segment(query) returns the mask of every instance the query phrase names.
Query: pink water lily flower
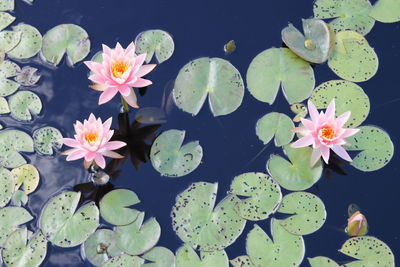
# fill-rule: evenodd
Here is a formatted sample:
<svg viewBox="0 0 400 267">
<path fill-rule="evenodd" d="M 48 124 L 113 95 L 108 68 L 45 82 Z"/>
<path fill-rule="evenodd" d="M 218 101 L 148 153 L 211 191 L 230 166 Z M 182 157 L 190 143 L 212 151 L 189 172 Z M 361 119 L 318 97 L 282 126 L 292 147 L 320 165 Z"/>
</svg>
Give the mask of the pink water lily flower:
<svg viewBox="0 0 400 267">
<path fill-rule="evenodd" d="M 126 143 L 119 141 L 109 141 L 113 135 L 114 131 L 109 129 L 112 123 L 112 118 L 110 118 L 103 123 L 100 118 L 96 119 L 94 115 L 90 113 L 89 120 L 84 120 L 83 124 L 78 121 L 74 124 L 75 132 L 74 139 L 70 138 L 63 138 L 62 142 L 66 145 L 73 148 L 64 152 L 67 156 L 66 160 L 70 161 L 84 158 L 86 167 L 91 162 L 95 161 L 98 166 L 104 169 L 106 165 L 104 157 L 105 156 L 113 158 L 122 158 L 123 156 L 113 151 L 126 145 Z"/>
<path fill-rule="evenodd" d="M 311 166 L 314 166 L 321 156 L 326 163 L 328 163 L 330 155 L 330 148 L 340 157 L 347 161 L 352 161 L 351 158 L 342 146 L 347 144 L 345 138 L 349 137 L 357 133 L 360 129 L 353 129 L 343 128 L 344 125 L 350 117 L 351 113 L 350 111 L 344 113 L 336 118 L 335 115 L 335 101 L 333 99 L 327 108 L 325 113 L 321 111 L 319 114 L 314 104 L 309 99 L 308 104 L 308 109 L 310 116 L 310 120 L 302 118 L 301 121 L 303 126 L 294 128 L 293 131 L 302 135 L 303 137 L 298 140 L 291 145 L 294 148 L 306 147 L 312 145 L 313 149 L 311 160 Z"/>
<path fill-rule="evenodd" d="M 84 62 L 93 73 L 94 73 L 88 78 L 96 84 L 90 87 L 102 92 L 99 99 L 99 104 L 103 104 L 109 101 L 119 92 L 128 104 L 134 108 L 138 108 L 136 95 L 132 87 L 139 88 L 148 86 L 153 83 L 149 80 L 140 78 L 152 71 L 156 65 L 154 64 L 143 65 L 146 58 L 146 54 L 135 55 L 135 44 L 132 42 L 125 50 L 118 42 L 114 50 L 105 45 L 103 45 L 102 63 L 91 61 Z"/>
</svg>

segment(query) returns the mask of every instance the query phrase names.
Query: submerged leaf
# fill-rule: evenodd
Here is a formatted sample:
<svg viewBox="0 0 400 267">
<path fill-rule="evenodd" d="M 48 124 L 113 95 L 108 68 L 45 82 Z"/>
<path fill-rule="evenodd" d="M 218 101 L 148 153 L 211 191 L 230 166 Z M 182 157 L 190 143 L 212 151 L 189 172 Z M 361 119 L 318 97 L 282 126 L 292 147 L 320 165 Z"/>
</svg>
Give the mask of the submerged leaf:
<svg viewBox="0 0 400 267">
<path fill-rule="evenodd" d="M 15 17 L 6 12 L 0 12 L 0 31 L 1 31 L 7 27 L 12 23 L 15 21 Z M 0 2 L 0 10 L 2 5 Z M 2 0 L 2 2 L 6 2 L 3 0 Z"/>
<path fill-rule="evenodd" d="M 14 191 L 14 177 L 12 173 L 6 169 L 2 168 L 0 168 L 0 208 L 1 208 L 7 205 L 13 195 Z"/>
<path fill-rule="evenodd" d="M 17 190 L 23 185 L 24 190 L 23 190 L 26 195 L 28 195 L 36 190 L 37 186 L 39 185 L 40 177 L 38 170 L 33 165 L 29 164 L 26 164 L 19 167 L 15 168 L 11 171 L 15 178 L 15 190 Z"/>
<path fill-rule="evenodd" d="M 7 53 L 9 57 L 20 59 L 25 59 L 30 58 L 36 55 L 40 50 L 42 46 L 42 36 L 38 30 L 34 27 L 30 25 L 26 24 L 20 24 L 12 28 L 16 32 L 21 32 L 21 39 L 17 46 L 16 46 L 11 50 Z"/>
<path fill-rule="evenodd" d="M 34 152 L 33 144 L 33 140 L 27 133 L 17 130 L 5 130 L 0 132 L 0 166 L 8 168 L 13 168 L 18 167 L 26 163 L 26 161 L 23 156 L 20 155 L 19 152 Z"/>
<path fill-rule="evenodd" d="M 22 69 L 17 75 L 15 78 L 15 81 L 24 86 L 32 86 L 36 84 L 39 80 L 41 76 L 40 75 L 36 73 L 38 69 L 28 66 L 26 66 L 22 68 Z"/>
<path fill-rule="evenodd" d="M 294 134 L 291 130 L 295 127 L 291 119 L 286 115 L 282 113 L 272 112 L 265 115 L 257 121 L 256 128 L 256 133 L 260 140 L 263 141 L 264 145 L 268 144 L 272 139 L 275 135 L 275 146 L 281 146 L 289 144 L 292 141 Z"/>
<path fill-rule="evenodd" d="M 26 223 L 32 220 L 33 218 L 26 209 L 25 209 L 21 207 L 6 207 L 4 208 L 0 208 L 0 246 L 3 247 L 4 243 L 10 235 L 11 234 L 18 228 L 18 226 Z"/>
<path fill-rule="evenodd" d="M 187 266 L 194 267 L 229 267 L 229 261 L 226 252 L 223 250 L 211 251 L 213 252 L 200 251 L 200 258 L 197 254 L 193 249 L 193 248 L 186 244 L 177 250 L 176 255 L 176 267 L 189 267 Z"/>
<path fill-rule="evenodd" d="M 9 99 L 9 105 L 11 113 L 13 117 L 19 120 L 26 121 L 32 120 L 32 115 L 30 114 L 37 115 L 41 113 L 42 107 L 42 103 L 38 95 L 32 92 L 28 91 L 20 91 L 13 95 Z"/>
<path fill-rule="evenodd" d="M 143 265 L 143 267 L 175 267 L 175 256 L 169 249 L 162 247 L 154 247 L 149 251 L 142 255 L 142 258 L 150 262 Z"/>
<path fill-rule="evenodd" d="M 55 152 L 53 148 L 60 149 L 62 149 L 61 148 L 63 144 L 61 140 L 63 136 L 59 130 L 53 127 L 46 126 L 38 129 L 33 132 L 33 136 L 35 148 L 39 153 L 46 155 L 51 155 Z"/>
<path fill-rule="evenodd" d="M 400 1 L 396 0 L 378 0 L 374 5 L 370 13 L 370 16 L 374 18 L 375 20 L 386 23 L 391 23 L 400 21 Z"/>
<path fill-rule="evenodd" d="M 154 53 L 159 64 L 169 59 L 172 55 L 174 51 L 174 42 L 170 34 L 162 30 L 149 30 L 142 32 L 137 36 L 135 41 L 136 49 L 136 54 L 140 54 L 147 53 L 146 59 L 146 63 L 149 63 L 153 57 Z"/>
</svg>

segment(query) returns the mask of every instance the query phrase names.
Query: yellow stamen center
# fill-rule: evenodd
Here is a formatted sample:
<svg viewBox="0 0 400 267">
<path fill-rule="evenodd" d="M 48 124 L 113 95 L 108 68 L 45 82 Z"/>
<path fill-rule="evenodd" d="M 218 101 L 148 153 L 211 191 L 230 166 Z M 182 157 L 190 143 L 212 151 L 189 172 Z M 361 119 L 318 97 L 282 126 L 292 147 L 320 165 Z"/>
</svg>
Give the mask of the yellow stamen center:
<svg viewBox="0 0 400 267">
<path fill-rule="evenodd" d="M 129 64 L 120 61 L 116 61 L 111 67 L 111 71 L 114 77 L 119 78 L 128 70 L 129 66 Z"/>
<path fill-rule="evenodd" d="M 325 127 L 321 129 L 321 137 L 328 140 L 332 140 L 333 139 L 335 135 L 335 130 L 330 127 Z"/>
<path fill-rule="evenodd" d="M 97 133 L 89 132 L 90 133 L 86 133 L 85 136 L 85 140 L 90 143 L 96 142 L 98 139 L 98 135 Z"/>
</svg>

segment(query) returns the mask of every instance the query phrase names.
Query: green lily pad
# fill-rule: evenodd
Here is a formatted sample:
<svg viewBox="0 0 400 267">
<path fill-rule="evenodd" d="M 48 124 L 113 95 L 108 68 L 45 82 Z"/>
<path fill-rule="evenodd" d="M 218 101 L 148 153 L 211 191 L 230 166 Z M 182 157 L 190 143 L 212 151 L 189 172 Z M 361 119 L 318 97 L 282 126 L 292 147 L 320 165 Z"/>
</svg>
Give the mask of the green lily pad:
<svg viewBox="0 0 400 267">
<path fill-rule="evenodd" d="M 296 55 L 287 48 L 271 48 L 262 52 L 254 58 L 249 67 L 247 73 L 247 85 L 250 92 L 254 97 L 260 101 L 272 104 L 274 103 L 280 87 L 281 87 L 287 100 L 290 104 L 301 102 L 309 97 L 314 87 L 315 83 L 314 73 L 312 68 L 309 63 L 305 61 Z"/>
<path fill-rule="evenodd" d="M 21 206 L 26 205 L 26 202 L 27 204 L 29 198 L 28 197 L 22 190 L 16 190 L 12 196 L 11 201 L 12 205 L 20 207 Z M 13 185 L 14 187 L 14 182 Z"/>
<path fill-rule="evenodd" d="M 0 96 L 4 97 L 13 94 L 20 86 L 20 84 L 14 81 L 7 79 L 16 76 L 20 71 L 21 70 L 19 66 L 15 63 L 11 61 L 5 60 L 0 63 Z"/>
<path fill-rule="evenodd" d="M 318 256 L 320 257 L 308 258 L 309 264 L 310 262 L 311 267 L 340 267 L 336 262 L 326 257 Z"/>
<path fill-rule="evenodd" d="M 189 267 L 187 266 L 194 267 L 229 267 L 229 260 L 227 255 L 224 250 L 210 251 L 212 252 L 200 251 L 200 258 L 197 254 L 189 245 L 183 245 L 176 253 L 176 267 Z"/>
<path fill-rule="evenodd" d="M 351 262 L 342 266 L 348 267 L 371 266 L 378 266 L 393 267 L 395 266 L 393 253 L 389 247 L 385 243 L 374 237 L 368 236 L 361 237 L 356 237 L 348 239 L 343 245 L 339 251 L 344 254 L 354 258 L 358 260 Z"/>
<path fill-rule="evenodd" d="M 14 1 L 16 0 L 1 0 L 0 3 L 0 11 L 10 11 L 14 10 Z"/>
<path fill-rule="evenodd" d="M 61 148 L 63 144 L 61 140 L 63 136 L 62 136 L 61 132 L 57 129 L 56 128 L 47 126 L 48 127 L 43 127 L 34 131 L 33 135 L 35 150 L 40 153 L 46 155 L 51 155 L 55 152 L 53 148 L 60 149 L 62 149 Z"/>
<path fill-rule="evenodd" d="M 332 71 L 342 79 L 355 82 L 361 82 L 366 81 L 373 77 L 377 72 L 379 63 L 378 58 L 373 48 L 369 46 L 368 41 L 359 33 L 352 31 L 344 31 L 336 34 L 334 51 L 329 59 L 328 64 Z"/>
<path fill-rule="evenodd" d="M 7 53 L 17 46 L 21 40 L 22 33 L 21 32 L 13 31 L 1 31 L 0 34 L 0 46 L 2 51 L 6 53 Z"/>
<path fill-rule="evenodd" d="M 247 220 L 242 219 L 236 212 L 235 208 L 241 200 L 231 194 L 224 199 L 214 208 L 217 192 L 218 183 L 197 182 L 190 185 L 187 189 L 177 196 L 176 201 L 171 213 L 173 229 L 181 239 L 181 240 L 194 248 L 199 247 L 199 250 L 208 251 L 221 250 L 230 245 L 239 237 L 243 230 Z"/>
<path fill-rule="evenodd" d="M 8 13 L 6 12 L 0 12 L 0 31 L 1 31 L 7 27 L 14 22 L 16 18 Z M 2 5 L 0 3 L 0 10 Z M 3 1 L 4 3 L 4 0 Z"/>
<path fill-rule="evenodd" d="M 310 167 L 310 161 L 312 150 L 310 147 L 298 148 L 291 148 L 289 144 L 283 148 L 290 161 L 288 161 L 280 156 L 276 155 L 271 155 L 271 156 L 267 163 L 267 169 L 270 175 L 285 189 L 293 191 L 300 191 L 308 189 L 318 181 L 322 174 L 322 165 L 320 160 L 312 167 Z"/>
<path fill-rule="evenodd" d="M 17 75 L 15 78 L 15 81 L 24 86 L 34 86 L 39 80 L 41 76 L 35 72 L 39 71 L 38 70 L 38 69 L 28 66 L 26 66 L 21 69 L 21 70 Z"/>
<path fill-rule="evenodd" d="M 42 44 L 42 36 L 38 30 L 34 27 L 30 25 L 26 24 L 20 24 L 12 28 L 16 32 L 21 32 L 21 39 L 19 43 L 11 50 L 7 52 L 8 56 L 19 59 L 25 59 L 30 58 L 36 55 L 40 51 Z"/>
<path fill-rule="evenodd" d="M 100 212 L 102 217 L 108 222 L 115 225 L 128 225 L 136 220 L 140 212 L 135 209 L 127 208 L 130 206 L 140 203 L 140 201 L 135 192 L 125 189 L 117 189 L 109 192 L 101 199 L 100 204 Z"/>
<path fill-rule="evenodd" d="M 139 54 L 147 53 L 146 59 L 146 63 L 150 62 L 154 54 L 159 64 L 167 60 L 171 57 L 173 53 L 175 48 L 174 46 L 174 42 L 171 35 L 165 31 L 159 30 L 148 30 L 141 33 L 137 36 L 135 41 L 136 47 L 136 53 Z"/>
<path fill-rule="evenodd" d="M 173 93 L 173 98 L 177 106 L 184 111 L 189 113 L 194 116 L 198 114 L 207 98 L 208 94 L 210 109 L 214 116 L 226 115 L 232 113 L 241 105 L 244 94 L 244 86 L 242 78 L 238 70 L 229 62 L 220 58 L 207 58 L 203 57 L 192 61 L 187 64 L 180 70 L 175 82 Z"/>
<path fill-rule="evenodd" d="M 6 114 L 10 113 L 10 111 L 9 106 L 7 101 L 4 97 L 0 97 L 0 114 Z"/>
<path fill-rule="evenodd" d="M 308 113 L 308 109 L 307 108 L 304 104 L 300 103 L 296 103 L 292 105 L 291 106 L 290 108 L 292 112 L 296 114 L 296 116 L 292 119 L 294 123 L 295 122 L 300 122 L 301 120 L 301 118 L 305 118 L 306 117 Z"/>
<path fill-rule="evenodd" d="M 156 138 L 151 148 L 150 155 L 151 161 L 153 166 L 161 175 L 169 177 L 180 177 L 189 174 L 197 168 L 201 162 L 203 151 L 198 141 L 192 141 L 182 146 L 185 136 L 185 131 L 181 131 L 173 129 L 164 132 Z"/>
<path fill-rule="evenodd" d="M 22 228 L 23 229 L 18 229 L 11 234 L 7 240 L 4 245 L 3 256 L 4 263 L 8 266 L 13 267 L 26 266 L 33 267 L 37 267 L 41 265 L 45 258 L 47 253 L 47 241 L 44 235 L 39 231 L 29 238 L 29 242 L 28 239 L 29 234 L 26 227 Z"/>
<path fill-rule="evenodd" d="M 99 212 L 94 202 L 91 202 L 83 206 L 76 211 L 81 195 L 81 193 L 68 191 L 57 195 L 48 202 L 42 210 L 39 220 L 39 227 L 48 240 L 54 245 L 61 247 L 74 247 L 84 242 L 97 228 L 99 224 Z"/>
<path fill-rule="evenodd" d="M 48 62 L 58 65 L 66 52 L 69 60 L 73 65 L 78 62 L 82 60 L 89 54 L 90 50 L 90 42 L 89 37 L 86 31 L 80 27 L 76 25 L 72 24 L 61 24 L 51 29 L 44 35 L 43 40 L 42 53 L 44 57 Z"/>
<path fill-rule="evenodd" d="M 14 177 L 11 172 L 6 169 L 2 168 L 0 168 L 0 208 L 1 208 L 7 205 L 11 198 L 14 192 Z"/>
<path fill-rule="evenodd" d="M 37 115 L 41 113 L 42 107 L 42 103 L 39 97 L 35 93 L 28 91 L 20 91 L 13 95 L 9 99 L 9 106 L 13 117 L 19 120 L 26 121 L 32 120 L 32 115 L 30 114 Z"/>
<path fill-rule="evenodd" d="M 159 224 L 155 218 L 149 218 L 143 225 L 144 216 L 144 212 L 141 212 L 135 221 L 128 225 L 121 226 L 117 226 L 115 229 L 117 246 L 123 251 L 128 254 L 133 255 L 139 255 L 144 253 L 148 251 L 156 245 L 160 237 L 161 233 L 161 229 Z"/>
<path fill-rule="evenodd" d="M 295 127 L 291 119 L 286 115 L 282 113 L 272 112 L 265 115 L 260 119 L 258 121 L 256 125 L 256 133 L 260 140 L 263 141 L 264 145 L 268 144 L 272 139 L 275 135 L 275 145 L 277 147 L 289 144 L 292 141 L 294 134 L 291 130 Z"/>
<path fill-rule="evenodd" d="M 336 117 L 348 111 L 351 111 L 351 116 L 344 126 L 350 128 L 354 128 L 360 125 L 368 116 L 370 109 L 370 102 L 368 97 L 360 86 L 354 83 L 342 80 L 332 80 L 323 83 L 316 88 L 310 98 L 311 101 L 315 104 L 318 109 L 326 109 L 333 98 L 335 99 L 336 113 Z"/>
<path fill-rule="evenodd" d="M 273 213 L 277 210 L 282 199 L 282 194 L 279 185 L 269 176 L 263 173 L 257 173 L 245 173 L 235 177 L 231 184 L 230 194 L 232 194 L 246 198 L 241 198 L 236 207 L 237 212 L 243 219 L 256 221 L 266 219 Z"/>
<path fill-rule="evenodd" d="M 246 250 L 248 255 L 255 266 L 271 267 L 294 266 L 299 266 L 304 257 L 305 251 L 305 245 L 302 237 L 294 235 L 288 232 L 273 218 L 271 221 L 271 229 L 272 239 L 256 224 L 247 236 L 246 245 Z"/>
<path fill-rule="evenodd" d="M 145 261 L 141 258 L 136 256 L 132 256 L 127 254 L 123 254 L 112 258 L 102 265 L 100 266 L 103 267 L 123 267 L 127 266 L 132 267 L 141 267 L 144 262 Z"/>
<path fill-rule="evenodd" d="M 328 24 L 321 20 L 315 19 L 302 19 L 304 35 L 291 24 L 287 27 L 283 29 L 281 34 L 283 42 L 297 55 L 305 60 L 310 62 L 319 64 L 325 62 L 329 57 L 332 51 L 334 44 L 334 35 L 331 29 Z"/>
<path fill-rule="evenodd" d="M 391 23 L 400 21 L 400 2 L 397 0 L 378 0 L 374 5 L 370 13 L 370 16 L 374 18 L 375 20 L 386 23 Z"/>
<path fill-rule="evenodd" d="M 175 267 L 175 256 L 169 249 L 162 247 L 154 247 L 149 251 L 142 255 L 142 258 L 150 262 L 143 265 L 141 266 L 146 267 Z"/>
<path fill-rule="evenodd" d="M 18 227 L 18 226 L 26 223 L 32 220 L 33 218 L 26 209 L 25 209 L 21 207 L 6 207 L 4 208 L 0 208 L 0 218 L 2 218 L 0 221 L 0 247 L 3 247 L 4 243 L 7 239 Z"/>
<path fill-rule="evenodd" d="M 27 133 L 17 130 L 5 130 L 0 132 L 0 166 L 8 168 L 15 168 L 27 163 L 23 156 L 18 153 L 21 152 L 34 152 L 33 144 L 33 140 Z"/>
<path fill-rule="evenodd" d="M 363 126 L 359 127 L 360 131 L 355 135 L 347 138 L 348 143 L 352 145 L 345 148 L 349 151 L 362 151 L 356 155 L 351 163 L 351 165 L 360 170 L 365 171 L 374 171 L 379 169 L 383 167 L 388 164 L 393 156 L 394 151 L 394 147 L 389 135 L 383 130 L 377 127 L 373 126 Z"/>
<path fill-rule="evenodd" d="M 230 264 L 231 263 L 233 267 L 255 267 L 251 260 L 249 256 L 243 255 L 245 256 L 239 256 L 234 259 L 230 260 Z"/>
<path fill-rule="evenodd" d="M 27 195 L 35 191 L 39 184 L 40 178 L 39 172 L 38 171 L 35 166 L 34 166 L 30 164 L 26 164 L 19 167 L 13 169 L 11 172 L 14 176 L 15 182 L 15 190 L 18 190 L 23 184 L 24 193 Z"/>
<path fill-rule="evenodd" d="M 363 35 L 365 35 L 370 32 L 374 25 L 375 21 L 369 14 L 372 8 L 371 3 L 367 0 L 318 0 L 314 2 L 314 6 L 313 10 L 315 18 L 322 19 L 333 19 L 330 23 L 335 32 L 338 32 L 346 30 L 351 30 L 356 31 Z"/>
<path fill-rule="evenodd" d="M 290 194 L 285 195 L 279 208 L 278 212 L 293 215 L 285 219 L 278 220 L 281 225 L 289 232 L 295 235 L 306 235 L 315 232 L 322 227 L 326 220 L 326 212 L 324 204 L 318 197 L 313 194 L 305 192 L 295 192 Z"/>
</svg>

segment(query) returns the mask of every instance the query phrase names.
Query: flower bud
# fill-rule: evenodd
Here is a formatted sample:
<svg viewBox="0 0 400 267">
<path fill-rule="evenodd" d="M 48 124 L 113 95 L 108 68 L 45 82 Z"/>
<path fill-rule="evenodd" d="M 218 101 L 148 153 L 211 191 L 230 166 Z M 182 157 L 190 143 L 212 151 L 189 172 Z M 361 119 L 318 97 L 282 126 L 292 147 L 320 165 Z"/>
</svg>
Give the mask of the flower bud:
<svg viewBox="0 0 400 267">
<path fill-rule="evenodd" d="M 358 211 L 356 211 L 348 220 L 348 224 L 346 228 L 346 233 L 351 236 L 355 237 L 356 236 L 363 236 L 367 234 L 368 230 L 368 226 L 367 221 L 365 216 Z"/>
</svg>

